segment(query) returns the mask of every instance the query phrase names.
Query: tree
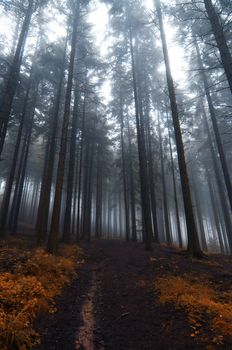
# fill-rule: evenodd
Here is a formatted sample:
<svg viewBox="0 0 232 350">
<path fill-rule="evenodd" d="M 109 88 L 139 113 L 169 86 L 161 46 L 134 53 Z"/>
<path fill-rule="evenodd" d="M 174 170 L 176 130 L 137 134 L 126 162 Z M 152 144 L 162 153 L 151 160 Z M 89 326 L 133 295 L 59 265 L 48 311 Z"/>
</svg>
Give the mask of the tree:
<svg viewBox="0 0 232 350">
<path fill-rule="evenodd" d="M 68 35 L 65 40 L 65 43 L 61 60 L 60 68 L 57 75 L 59 75 L 55 101 L 54 103 L 52 120 L 50 126 L 50 130 L 48 142 L 48 151 L 47 160 L 45 163 L 44 170 L 41 187 L 37 218 L 36 226 L 37 244 L 40 245 L 45 241 L 47 235 L 50 201 L 52 181 L 52 177 L 54 168 L 56 149 L 58 129 L 58 123 L 61 101 L 63 84 L 64 80 L 64 72 L 66 59 L 66 55 Z M 50 61 L 53 58 L 49 57 Z"/>
<path fill-rule="evenodd" d="M 232 94 L 232 57 L 226 40 L 224 31 L 222 25 L 221 25 L 219 16 L 218 16 L 214 7 L 211 0 L 204 0 L 204 3 L 208 18 L 211 24 L 212 30 L 219 50 L 223 67 L 228 81 L 229 87 Z"/>
<path fill-rule="evenodd" d="M 23 22 L 16 49 L 12 64 L 11 63 L 10 69 L 7 80 L 4 94 L 2 100 L 0 110 L 0 156 L 1 156 L 4 143 L 11 110 L 13 101 L 17 86 L 22 59 L 25 45 L 30 25 L 31 20 L 35 5 L 35 0 L 29 0 L 28 7 L 27 6 L 25 17 Z"/>
<path fill-rule="evenodd" d="M 133 81 L 132 79 L 133 85 L 134 96 L 135 112 L 137 133 L 138 147 L 139 161 L 140 183 L 141 189 L 142 209 L 143 215 L 144 235 L 145 249 L 149 251 L 152 247 L 153 229 L 151 219 L 151 211 L 149 193 L 149 183 L 147 169 L 147 158 L 145 142 L 145 128 L 143 116 L 142 111 L 139 112 L 139 102 L 137 82 L 136 75 L 136 71 L 134 49 L 132 39 L 132 29 L 130 26 L 129 31 L 129 37 L 131 60 L 132 73 Z"/>
<path fill-rule="evenodd" d="M 61 139 L 60 149 L 59 154 L 59 158 L 57 170 L 57 175 L 54 202 L 52 216 L 51 226 L 48 239 L 48 243 L 47 247 L 48 251 L 53 253 L 57 251 L 58 245 L 58 238 L 59 226 L 61 203 L 62 193 L 65 164 L 67 145 L 67 136 L 69 123 L 70 113 L 70 107 L 72 90 L 74 66 L 76 50 L 77 40 L 77 27 L 78 13 L 80 6 L 79 1 L 74 7 L 72 34 L 71 48 L 69 65 L 68 72 L 68 78 L 66 90 L 64 110 Z"/>
<path fill-rule="evenodd" d="M 34 76 L 34 71 L 32 66 L 26 93 L 24 103 L 22 114 L 16 141 L 14 153 L 10 170 L 7 181 L 6 187 L 4 192 L 4 196 L 2 201 L 1 210 L 0 233 L 1 237 L 5 236 L 6 225 L 7 223 L 8 213 L 10 202 L 11 193 L 14 180 L 19 152 L 23 129 L 25 127 L 25 123 L 28 104 L 29 97 Z"/>
<path fill-rule="evenodd" d="M 185 156 L 184 148 L 180 126 L 178 109 L 177 105 L 174 85 L 172 76 L 170 66 L 168 51 L 163 23 L 160 0 L 155 0 L 155 5 L 157 13 L 162 44 L 166 71 L 167 82 L 172 114 L 176 143 L 181 182 L 184 204 L 186 220 L 188 241 L 188 252 L 193 255 L 197 256 L 201 256 L 202 254 L 200 247 L 197 231 L 193 210 L 192 202 L 186 163 Z"/>
</svg>

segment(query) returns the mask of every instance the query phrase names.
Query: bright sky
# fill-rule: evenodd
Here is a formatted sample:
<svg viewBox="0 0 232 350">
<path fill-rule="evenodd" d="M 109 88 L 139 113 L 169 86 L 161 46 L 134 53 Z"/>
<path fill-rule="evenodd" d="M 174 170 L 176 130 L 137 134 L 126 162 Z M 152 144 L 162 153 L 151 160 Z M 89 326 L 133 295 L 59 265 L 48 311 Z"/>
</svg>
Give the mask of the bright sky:
<svg viewBox="0 0 232 350">
<path fill-rule="evenodd" d="M 171 68 L 175 82 L 182 86 L 186 83 L 186 77 L 184 71 L 187 69 L 184 56 L 184 51 L 177 42 L 176 37 L 176 29 L 172 25 L 168 24 L 166 19 L 165 26 L 170 58 Z M 108 45 L 110 45 L 110 41 L 107 42 L 105 37 L 108 25 L 107 5 L 97 1 L 92 5 L 88 21 L 92 24 L 92 32 L 96 39 L 95 44 L 98 48 L 100 53 L 103 57 L 106 56 L 108 49 Z M 48 39 L 54 42 L 57 38 L 65 35 L 66 29 L 63 23 L 63 17 L 53 13 L 52 8 L 50 12 L 48 25 L 49 31 L 49 35 Z M 0 16 L 1 24 L 0 33 L 3 33 L 7 37 L 12 33 L 11 25 L 10 19 Z M 110 97 L 110 84 L 107 80 L 103 87 L 103 95 L 107 101 Z M 154 8 L 153 4 L 153 0 L 140 0 L 144 4 L 148 12 L 152 14 Z M 159 69 L 164 71 L 164 64 Z M 166 2 L 170 0 L 162 0 Z"/>
<path fill-rule="evenodd" d="M 96 40 L 95 44 L 97 44 L 101 53 L 104 57 L 107 53 L 107 45 L 105 41 L 105 37 L 107 29 L 108 23 L 108 12 L 106 4 L 100 3 L 95 4 L 91 9 L 91 11 L 88 17 L 89 22 L 93 25 L 92 32 L 94 36 L 95 36 L 97 40 Z"/>
<path fill-rule="evenodd" d="M 184 49 L 178 44 L 176 35 L 177 29 L 172 26 L 174 25 L 169 24 L 167 19 L 164 20 L 165 32 L 168 46 L 171 68 L 172 72 L 175 82 L 179 84 L 180 86 L 184 85 L 186 81 L 186 77 L 185 72 L 187 68 L 186 59 L 185 60 Z M 141 0 L 145 5 L 148 11 L 148 13 L 153 13 L 154 11 L 154 0 Z M 162 3 L 169 3 L 172 1 L 168 0 L 162 0 Z M 164 63 L 160 70 L 165 70 Z"/>
<path fill-rule="evenodd" d="M 185 72 L 187 68 L 186 61 L 184 55 L 184 51 L 181 47 L 177 41 L 176 34 L 177 29 L 175 28 L 165 20 L 165 29 L 169 52 L 171 68 L 174 80 L 180 86 L 184 86 L 186 82 L 186 77 Z M 95 43 L 99 49 L 100 54 L 104 57 L 108 51 L 108 46 L 111 42 L 107 42 L 105 37 L 107 29 L 108 23 L 107 6 L 102 3 L 95 3 L 94 7 L 93 7 L 89 16 L 89 21 L 92 25 L 92 31 L 93 35 L 96 35 L 96 39 Z M 107 102 L 110 98 L 110 83 L 106 81 L 102 89 L 103 94 Z M 153 0 L 143 0 L 144 5 L 147 9 L 148 13 L 152 15 L 154 7 Z M 165 71 L 165 67 L 163 63 L 160 68 L 160 71 Z"/>
</svg>

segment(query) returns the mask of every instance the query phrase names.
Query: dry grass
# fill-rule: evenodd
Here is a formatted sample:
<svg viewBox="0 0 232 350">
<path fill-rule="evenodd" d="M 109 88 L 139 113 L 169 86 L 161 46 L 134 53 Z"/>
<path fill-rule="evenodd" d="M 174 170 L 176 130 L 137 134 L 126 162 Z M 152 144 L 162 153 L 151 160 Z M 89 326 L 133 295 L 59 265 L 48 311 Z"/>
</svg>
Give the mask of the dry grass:
<svg viewBox="0 0 232 350">
<path fill-rule="evenodd" d="M 190 324 L 193 331 L 190 336 L 194 337 L 200 334 L 203 328 L 206 324 L 206 322 L 210 322 L 209 327 L 212 336 L 211 339 L 214 344 L 222 344 L 225 336 L 232 336 L 232 290 L 225 292 L 218 291 L 212 284 L 205 280 L 204 281 L 192 276 L 181 276 L 183 277 L 169 275 L 158 279 L 154 284 L 155 289 L 160 292 L 160 303 L 164 304 L 169 303 L 174 303 L 177 308 L 184 309 L 187 313 Z"/>
<path fill-rule="evenodd" d="M 21 241 L 18 247 L 10 245 L 6 248 L 0 249 L 0 265 L 2 273 L 0 273 L 0 349 L 3 350 L 17 349 L 22 350 L 30 349 L 39 342 L 39 336 L 33 328 L 33 322 L 38 312 L 43 311 L 50 313 L 56 312 L 54 298 L 61 293 L 63 287 L 69 284 L 76 275 L 75 270 L 76 264 L 76 260 L 81 258 L 82 254 L 80 249 L 75 246 L 68 246 L 63 248 L 62 255 L 58 256 L 54 256 L 41 249 L 30 250 L 23 248 L 23 244 Z"/>
</svg>

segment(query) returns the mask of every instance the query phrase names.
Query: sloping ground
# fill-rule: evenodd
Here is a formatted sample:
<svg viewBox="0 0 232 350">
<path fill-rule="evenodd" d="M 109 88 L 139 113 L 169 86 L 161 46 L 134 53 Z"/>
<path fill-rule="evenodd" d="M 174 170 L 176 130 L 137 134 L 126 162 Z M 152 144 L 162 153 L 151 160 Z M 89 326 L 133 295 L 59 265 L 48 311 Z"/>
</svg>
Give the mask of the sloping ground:
<svg viewBox="0 0 232 350">
<path fill-rule="evenodd" d="M 230 312 L 232 298 L 226 300 L 231 296 L 232 268 L 231 258 L 227 257 L 215 256 L 202 260 L 193 260 L 181 252 L 163 247 L 154 247 L 154 252 L 145 252 L 140 244 L 127 243 L 119 241 L 95 241 L 83 247 L 86 253 L 86 262 L 78 271 L 79 277 L 58 301 L 58 314 L 41 319 L 39 328 L 45 330 L 44 338 L 41 346 L 38 350 L 67 349 L 106 350 L 146 350 L 161 349 L 165 350 L 198 349 L 232 349 L 232 339 L 229 335 L 232 320 Z M 167 301 L 163 296 L 168 296 Z"/>
</svg>

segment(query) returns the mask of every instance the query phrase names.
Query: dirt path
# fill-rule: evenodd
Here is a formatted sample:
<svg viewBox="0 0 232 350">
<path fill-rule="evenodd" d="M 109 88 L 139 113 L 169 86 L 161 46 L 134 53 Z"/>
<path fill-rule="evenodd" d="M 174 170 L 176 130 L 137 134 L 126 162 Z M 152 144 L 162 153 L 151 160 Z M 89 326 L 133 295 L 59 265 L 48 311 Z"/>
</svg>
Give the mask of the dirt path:
<svg viewBox="0 0 232 350">
<path fill-rule="evenodd" d="M 156 276 L 171 272 L 173 274 L 182 272 L 201 273 L 207 272 L 214 279 L 223 279 L 227 284 L 232 275 L 224 273 L 232 267 L 231 263 L 224 267 L 213 265 L 210 270 L 208 265 L 198 264 L 183 255 L 178 255 L 175 251 L 164 248 L 155 247 L 154 252 L 145 252 L 140 244 L 135 244 L 116 241 L 99 241 L 85 246 L 86 256 L 86 262 L 78 272 L 79 278 L 65 293 L 58 301 L 58 312 L 51 318 L 40 320 L 39 329 L 47 329 L 41 347 L 37 350 L 147 350 L 168 350 L 207 349 L 205 342 L 197 338 L 190 338 L 191 329 L 184 311 L 176 310 L 173 305 L 161 306 L 157 301 L 159 296 L 154 292 L 153 284 Z M 217 346 L 211 349 L 232 349 L 232 343 L 228 342 L 226 344 Z"/>
</svg>

